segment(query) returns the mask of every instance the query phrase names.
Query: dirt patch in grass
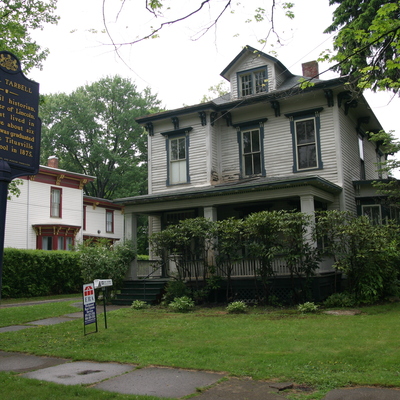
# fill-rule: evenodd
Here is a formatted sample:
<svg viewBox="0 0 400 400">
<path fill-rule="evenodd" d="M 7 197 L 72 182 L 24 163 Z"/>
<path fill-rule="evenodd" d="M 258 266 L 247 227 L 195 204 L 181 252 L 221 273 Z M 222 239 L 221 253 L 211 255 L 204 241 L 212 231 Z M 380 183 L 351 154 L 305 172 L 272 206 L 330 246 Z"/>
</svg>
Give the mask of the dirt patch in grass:
<svg viewBox="0 0 400 400">
<path fill-rule="evenodd" d="M 358 315 L 362 313 L 360 310 L 327 310 L 329 311 L 324 311 L 325 314 L 342 316 L 343 315 Z"/>
</svg>

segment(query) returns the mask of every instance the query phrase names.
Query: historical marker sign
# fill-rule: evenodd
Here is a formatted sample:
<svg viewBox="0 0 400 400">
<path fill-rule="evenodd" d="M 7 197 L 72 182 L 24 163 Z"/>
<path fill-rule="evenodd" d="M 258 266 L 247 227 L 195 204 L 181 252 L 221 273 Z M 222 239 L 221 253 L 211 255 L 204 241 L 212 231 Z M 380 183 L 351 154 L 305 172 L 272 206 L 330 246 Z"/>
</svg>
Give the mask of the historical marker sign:
<svg viewBox="0 0 400 400">
<path fill-rule="evenodd" d="M 23 175 L 28 175 L 37 174 L 39 167 L 41 124 L 38 114 L 39 102 L 39 84 L 26 78 L 22 72 L 19 60 L 9 52 L 1 51 L 0 54 L 0 160 L 4 160 L 9 166 L 11 170 L 11 179 Z"/>
<path fill-rule="evenodd" d="M 8 185 L 16 177 L 20 176 L 37 174 L 39 169 L 41 125 L 38 115 L 39 101 L 39 84 L 26 78 L 22 72 L 20 62 L 13 54 L 6 51 L 0 51 L 0 300 L 2 287 L 2 271 L 5 227 Z"/>
</svg>

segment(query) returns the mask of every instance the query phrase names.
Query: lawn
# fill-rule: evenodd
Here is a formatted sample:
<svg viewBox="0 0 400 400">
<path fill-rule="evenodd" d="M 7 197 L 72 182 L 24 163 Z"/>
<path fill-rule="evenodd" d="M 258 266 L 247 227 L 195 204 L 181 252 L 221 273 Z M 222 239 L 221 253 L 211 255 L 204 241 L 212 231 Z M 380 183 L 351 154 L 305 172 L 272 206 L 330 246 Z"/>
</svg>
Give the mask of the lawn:
<svg viewBox="0 0 400 400">
<path fill-rule="evenodd" d="M 79 311 L 80 309 L 73 306 L 70 304 L 76 303 L 76 300 L 72 300 L 68 302 L 45 303 L 36 305 L 26 305 L 18 307 L 12 307 L 0 308 L 0 327 L 22 324 L 29 322 L 46 318 L 56 317 L 62 315 Z"/>
<path fill-rule="evenodd" d="M 233 376 L 248 376 L 254 379 L 290 381 L 314 387 L 318 391 L 308 398 L 319 399 L 329 389 L 351 385 L 400 386 L 400 356 L 398 336 L 400 329 L 400 303 L 370 307 L 364 307 L 361 314 L 336 316 L 322 313 L 301 315 L 295 310 L 270 310 L 261 308 L 253 309 L 247 314 L 233 315 L 225 313 L 223 309 L 201 309 L 185 314 L 174 313 L 155 308 L 144 310 L 121 309 L 107 314 L 108 329 L 104 328 L 103 316 L 99 316 L 99 332 L 84 336 L 82 320 L 8 333 L 2 333 L 0 337 L 0 350 L 25 352 L 40 355 L 55 356 L 77 360 L 110 361 L 136 364 L 140 366 L 157 365 L 206 370 L 223 371 Z M 0 319 L 4 309 L 0 309 Z"/>
</svg>

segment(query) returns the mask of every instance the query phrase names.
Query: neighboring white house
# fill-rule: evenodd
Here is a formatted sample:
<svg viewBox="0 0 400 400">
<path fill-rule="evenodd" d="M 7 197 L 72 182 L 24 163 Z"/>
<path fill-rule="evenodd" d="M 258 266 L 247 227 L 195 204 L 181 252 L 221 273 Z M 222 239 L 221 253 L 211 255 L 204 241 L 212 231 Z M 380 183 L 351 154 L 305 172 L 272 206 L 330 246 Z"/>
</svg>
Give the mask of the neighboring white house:
<svg viewBox="0 0 400 400">
<path fill-rule="evenodd" d="M 67 250 L 73 245 L 89 237 L 105 237 L 113 241 L 123 239 L 123 215 L 121 206 L 95 207 L 98 203 L 108 204 L 107 200 L 97 199 L 96 203 L 92 203 L 91 197 L 87 202 L 83 192 L 84 185 L 95 179 L 94 177 L 67 171 L 58 168 L 58 159 L 51 156 L 47 166 L 41 166 L 37 175 L 26 177 L 21 177 L 23 183 L 19 188 L 21 193 L 19 197 L 14 196 L 7 202 L 7 206 L 4 247 L 10 247 L 24 249 Z M 111 215 L 108 210 L 112 211 Z"/>
<path fill-rule="evenodd" d="M 312 216 L 316 210 L 343 210 L 368 214 L 378 220 L 384 218 L 387 211 L 376 199 L 370 183 L 380 178 L 376 164 L 384 157 L 378 145 L 368 140 L 368 131 L 380 131 L 381 126 L 364 97 L 356 97 L 347 84 L 348 76 L 322 81 L 318 76 L 318 63 L 312 62 L 303 65 L 303 76 L 295 76 L 277 59 L 247 46 L 229 64 L 220 74 L 230 83 L 230 93 L 209 102 L 162 112 L 136 119 L 148 130 L 148 195 L 114 200 L 125 207 L 126 237 L 135 237 L 136 216 L 141 213 L 149 216 L 149 233 L 160 231 L 164 227 L 185 218 L 201 216 L 214 220 L 232 217 L 243 218 L 253 212 L 263 210 L 296 209 Z M 305 89 L 299 87 L 299 80 L 309 80 L 313 85 Z"/>
</svg>

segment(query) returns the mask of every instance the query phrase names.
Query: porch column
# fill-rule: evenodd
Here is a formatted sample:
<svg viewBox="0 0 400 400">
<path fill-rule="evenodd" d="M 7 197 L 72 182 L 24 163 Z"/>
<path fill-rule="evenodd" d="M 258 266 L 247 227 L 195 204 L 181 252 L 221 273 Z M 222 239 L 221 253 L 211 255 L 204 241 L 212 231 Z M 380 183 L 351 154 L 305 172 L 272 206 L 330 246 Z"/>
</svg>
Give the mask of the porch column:
<svg viewBox="0 0 400 400">
<path fill-rule="evenodd" d="M 301 212 L 310 216 L 310 220 L 311 224 L 315 224 L 315 215 L 314 200 L 314 196 L 312 195 L 302 195 L 304 196 L 300 196 L 300 200 Z M 312 242 L 312 227 L 308 225 L 307 230 L 306 237 L 307 241 Z"/>
<path fill-rule="evenodd" d="M 211 207 L 213 206 L 209 207 L 204 207 L 204 218 L 208 219 L 213 222 L 217 221 L 217 211 L 216 207 Z M 208 265 L 214 265 L 214 250 L 209 249 L 211 250 L 208 253 L 208 261 L 207 259 Z"/>
<path fill-rule="evenodd" d="M 137 215 L 134 213 L 125 213 L 125 240 L 131 240 L 136 248 L 137 245 Z M 125 278 L 128 280 L 132 280 L 137 278 L 137 262 L 136 257 L 131 263 Z"/>
<path fill-rule="evenodd" d="M 204 218 L 208 219 L 213 222 L 217 220 L 217 211 L 216 207 L 204 207 Z"/>
</svg>

